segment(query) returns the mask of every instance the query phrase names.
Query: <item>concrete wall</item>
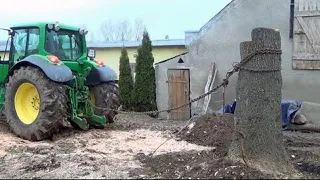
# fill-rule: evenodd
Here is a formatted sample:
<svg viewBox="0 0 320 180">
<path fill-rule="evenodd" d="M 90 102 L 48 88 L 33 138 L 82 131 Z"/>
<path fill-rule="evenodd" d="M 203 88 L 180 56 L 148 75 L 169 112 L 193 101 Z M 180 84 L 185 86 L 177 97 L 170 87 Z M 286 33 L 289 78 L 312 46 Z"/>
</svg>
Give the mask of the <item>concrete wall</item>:
<svg viewBox="0 0 320 180">
<path fill-rule="evenodd" d="M 191 98 L 195 98 L 203 94 L 208 74 L 208 68 L 211 61 L 215 61 L 218 69 L 218 73 L 216 85 L 221 82 L 220 80 L 224 78 L 226 73 L 232 66 L 233 62 L 239 62 L 240 58 L 240 54 L 239 47 L 241 42 L 251 40 L 251 32 L 253 28 L 262 27 L 279 29 L 281 34 L 282 40 L 281 44 L 283 52 L 282 56 L 283 98 L 301 100 L 306 102 L 308 111 L 313 111 L 312 119 L 315 120 L 320 114 L 316 112 L 320 110 L 319 106 L 311 105 L 320 103 L 319 88 L 320 90 L 320 71 L 296 70 L 292 70 L 292 39 L 289 38 L 290 0 L 270 0 L 266 1 L 248 0 L 234 0 L 233 2 L 210 21 L 199 31 L 198 39 L 194 41 L 188 47 L 189 53 L 188 62 L 193 71 L 191 71 Z M 230 78 L 229 85 L 226 90 L 226 102 L 234 101 L 235 96 L 235 89 L 237 78 L 237 73 Z M 222 106 L 222 91 L 213 95 L 210 107 L 214 110 Z M 194 112 L 200 112 L 203 101 L 200 101 L 201 106 L 194 103 L 192 107 Z M 168 103 L 164 98 L 162 103 Z"/>
<path fill-rule="evenodd" d="M 185 43 L 187 47 L 192 41 L 193 41 L 197 38 L 199 31 L 185 31 Z"/>
<path fill-rule="evenodd" d="M 232 66 L 233 62 L 239 62 L 240 56 L 239 46 L 242 41 L 251 40 L 251 30 L 258 27 L 263 27 L 279 29 L 282 37 L 283 63 L 284 89 L 287 89 L 290 83 L 290 77 L 292 77 L 291 62 L 292 46 L 291 39 L 289 39 L 289 26 L 290 4 L 290 0 L 271 0 L 265 1 L 243 0 L 235 0 L 227 7 L 213 20 L 204 26 L 199 33 L 201 37 L 189 46 L 190 56 L 194 65 L 200 68 L 207 68 L 211 60 L 215 61 L 218 69 L 218 80 L 221 80 Z M 233 75 L 230 79 L 229 85 L 226 90 L 226 103 L 235 99 L 235 87 L 237 79 L 237 75 Z M 203 93 L 203 88 L 206 82 L 207 73 L 203 71 L 198 74 L 201 81 L 197 81 L 199 89 L 192 93 L 195 95 L 199 95 Z M 212 99 L 212 108 L 216 109 L 222 105 L 222 93 L 217 93 Z M 289 91 L 284 92 L 284 97 L 291 98 L 299 98 L 294 95 L 298 95 L 301 93 L 293 93 Z"/>
<path fill-rule="evenodd" d="M 207 77 L 209 73 L 210 68 L 208 65 L 207 67 L 197 66 L 194 63 L 190 58 L 189 52 L 188 53 L 176 57 L 164 62 L 155 65 L 156 81 L 157 90 L 156 88 L 157 100 L 157 105 L 159 110 L 169 109 L 169 104 L 168 83 L 165 82 L 168 80 L 168 75 L 167 73 L 168 69 L 189 69 L 190 77 L 190 100 L 200 95 L 199 92 L 204 93 L 204 88 L 207 81 Z M 191 116 L 201 113 L 203 105 L 203 100 L 191 104 Z M 165 112 L 158 115 L 162 119 L 169 119 L 169 114 Z M 205 80 L 204 78 L 199 79 L 200 74 L 206 74 Z M 185 62 L 183 63 L 177 63 L 180 58 Z M 199 84 L 202 84 L 202 81 L 206 81 L 204 85 L 200 87 Z M 215 96 L 215 94 L 212 95 Z"/>
<path fill-rule="evenodd" d="M 171 59 L 165 62 L 160 63 L 155 65 L 156 82 L 157 90 L 156 88 L 157 105 L 159 110 L 168 109 L 169 98 L 168 89 L 168 83 L 166 82 L 168 79 L 167 69 L 189 69 L 190 76 L 190 89 L 195 89 L 197 88 L 193 86 L 196 84 L 192 83 L 191 82 L 197 81 L 196 80 L 197 76 L 192 76 L 190 75 L 195 74 L 197 73 L 197 69 L 193 67 L 190 63 L 188 54 L 184 54 Z M 169 118 L 169 114 L 165 112 L 159 114 L 159 118 L 163 119 L 167 119 Z M 177 63 L 180 58 L 185 62 L 183 63 Z M 193 112 L 190 113 L 193 114 Z"/>
</svg>

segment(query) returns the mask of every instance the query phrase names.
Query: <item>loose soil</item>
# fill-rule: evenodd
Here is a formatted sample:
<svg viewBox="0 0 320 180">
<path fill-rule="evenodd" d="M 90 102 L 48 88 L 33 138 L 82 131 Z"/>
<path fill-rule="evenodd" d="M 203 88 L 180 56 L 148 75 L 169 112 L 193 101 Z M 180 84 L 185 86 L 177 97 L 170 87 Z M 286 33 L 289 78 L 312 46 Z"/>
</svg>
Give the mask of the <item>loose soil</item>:
<svg viewBox="0 0 320 180">
<path fill-rule="evenodd" d="M 177 139 L 184 140 L 191 143 L 207 147 L 215 147 L 216 149 L 208 151 L 194 152 L 195 151 L 173 153 L 156 156 L 140 155 L 135 157 L 144 163 L 144 168 L 131 171 L 131 175 L 137 178 L 141 177 L 156 178 L 215 178 L 258 179 L 266 179 L 273 178 L 273 175 L 268 175 L 239 163 L 235 164 L 225 159 L 232 140 L 233 126 L 233 114 L 226 114 L 222 116 L 218 116 L 207 114 L 195 120 L 191 123 L 178 134 L 176 134 Z M 319 160 L 320 154 L 320 134 L 316 133 L 312 133 L 290 132 L 288 131 L 284 133 L 284 140 L 288 150 L 290 157 L 295 168 L 300 171 L 303 178 L 319 178 L 320 172 Z"/>
<path fill-rule="evenodd" d="M 0 124 L 0 178 L 75 178 L 95 178 L 99 179 L 114 178 L 140 178 L 222 178 L 268 178 L 269 176 L 253 169 L 249 169 L 242 164 L 234 164 L 224 159 L 231 141 L 233 118 L 231 114 L 219 117 L 208 115 L 203 116 L 189 122 L 188 127 L 185 121 L 159 120 L 148 116 L 128 115 L 118 115 L 114 124 L 111 128 L 103 129 L 91 129 L 87 131 L 76 130 L 68 126 L 51 140 L 32 142 L 19 138 L 10 132 L 6 124 Z M 319 178 L 320 171 L 317 164 L 320 156 L 320 133 L 284 132 L 284 138 L 292 162 L 305 178 Z"/>
</svg>

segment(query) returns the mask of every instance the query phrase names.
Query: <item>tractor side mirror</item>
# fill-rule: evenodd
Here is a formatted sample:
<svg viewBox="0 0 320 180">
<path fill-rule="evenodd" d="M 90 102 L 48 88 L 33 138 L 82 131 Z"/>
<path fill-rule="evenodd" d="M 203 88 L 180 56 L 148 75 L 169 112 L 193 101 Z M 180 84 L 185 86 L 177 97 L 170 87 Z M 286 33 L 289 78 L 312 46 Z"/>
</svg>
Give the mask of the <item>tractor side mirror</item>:
<svg viewBox="0 0 320 180">
<path fill-rule="evenodd" d="M 95 50 L 93 49 L 88 49 L 87 56 L 91 59 L 95 58 Z"/>
</svg>

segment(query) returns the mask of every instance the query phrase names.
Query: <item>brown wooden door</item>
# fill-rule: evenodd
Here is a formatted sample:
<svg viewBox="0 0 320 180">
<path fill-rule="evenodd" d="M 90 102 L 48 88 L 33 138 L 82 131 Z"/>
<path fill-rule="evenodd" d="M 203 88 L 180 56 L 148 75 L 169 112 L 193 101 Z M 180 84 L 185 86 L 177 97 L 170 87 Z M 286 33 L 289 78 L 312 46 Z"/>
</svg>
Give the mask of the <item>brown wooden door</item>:
<svg viewBox="0 0 320 180">
<path fill-rule="evenodd" d="M 320 69 L 320 62 L 319 64 L 320 56 L 320 30 L 319 32 L 320 26 L 320 0 L 295 0 L 294 9 L 294 23 L 293 46 L 293 69 Z"/>
<path fill-rule="evenodd" d="M 189 97 L 190 93 L 189 88 L 189 70 L 179 70 L 173 69 L 175 70 L 168 70 L 168 79 L 167 84 L 168 82 L 168 91 L 169 97 L 168 101 L 169 107 L 170 108 L 176 107 L 186 103 L 189 102 Z M 170 112 L 169 117 L 170 119 L 179 120 L 186 120 L 190 118 L 190 105 L 184 107 Z"/>
</svg>

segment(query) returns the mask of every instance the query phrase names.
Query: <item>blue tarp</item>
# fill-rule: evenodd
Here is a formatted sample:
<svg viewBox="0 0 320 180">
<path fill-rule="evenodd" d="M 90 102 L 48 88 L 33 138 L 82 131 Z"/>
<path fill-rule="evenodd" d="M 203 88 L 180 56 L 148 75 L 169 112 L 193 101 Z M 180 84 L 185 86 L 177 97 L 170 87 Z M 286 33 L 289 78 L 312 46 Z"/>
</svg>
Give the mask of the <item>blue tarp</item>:
<svg viewBox="0 0 320 180">
<path fill-rule="evenodd" d="M 285 130 L 293 118 L 296 112 L 300 109 L 302 105 L 302 101 L 296 100 L 287 100 L 283 99 L 281 102 L 282 123 L 282 129 Z M 218 114 L 229 113 L 234 114 L 236 106 L 236 100 L 233 101 L 235 102 L 225 105 L 224 112 L 222 108 L 215 112 Z"/>
</svg>

